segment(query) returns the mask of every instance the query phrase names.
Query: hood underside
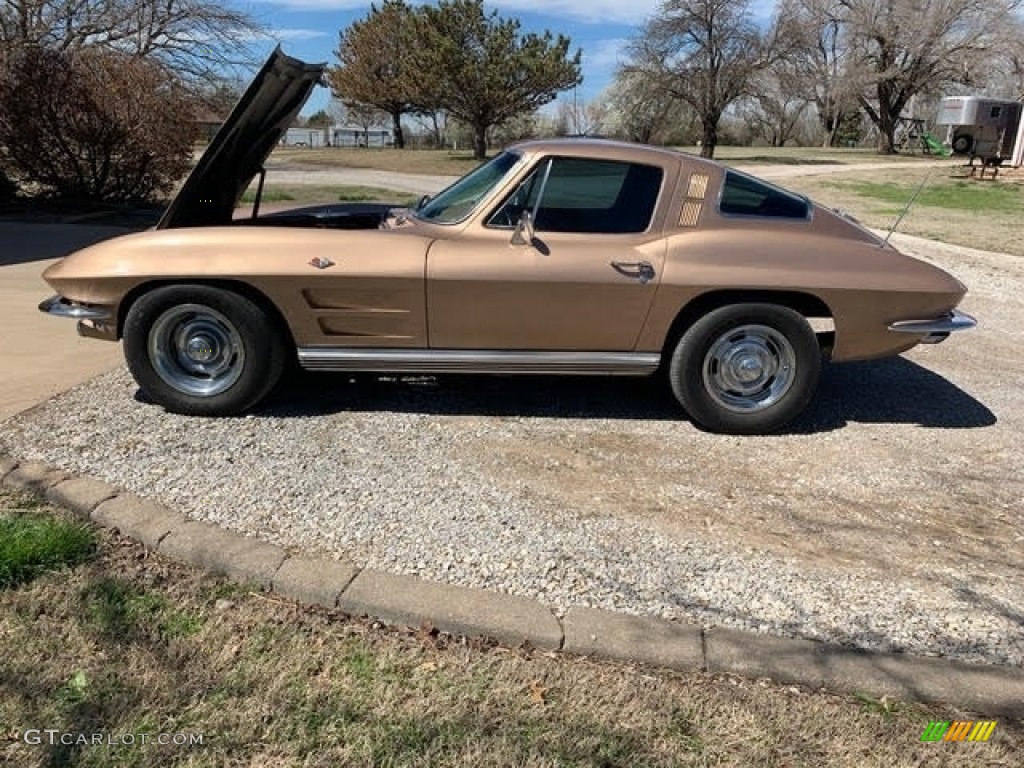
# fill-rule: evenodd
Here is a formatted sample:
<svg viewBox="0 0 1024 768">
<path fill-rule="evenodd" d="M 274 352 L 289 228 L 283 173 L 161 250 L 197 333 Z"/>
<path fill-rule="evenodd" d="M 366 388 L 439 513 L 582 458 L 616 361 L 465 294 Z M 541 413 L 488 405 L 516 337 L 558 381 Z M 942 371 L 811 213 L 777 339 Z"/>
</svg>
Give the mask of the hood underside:
<svg viewBox="0 0 1024 768">
<path fill-rule="evenodd" d="M 158 229 L 228 224 L 232 219 L 234 210 L 248 186 L 303 107 L 312 90 L 321 80 L 326 64 L 308 64 L 284 54 L 279 47 L 274 50 L 221 127 L 157 225 Z"/>
</svg>

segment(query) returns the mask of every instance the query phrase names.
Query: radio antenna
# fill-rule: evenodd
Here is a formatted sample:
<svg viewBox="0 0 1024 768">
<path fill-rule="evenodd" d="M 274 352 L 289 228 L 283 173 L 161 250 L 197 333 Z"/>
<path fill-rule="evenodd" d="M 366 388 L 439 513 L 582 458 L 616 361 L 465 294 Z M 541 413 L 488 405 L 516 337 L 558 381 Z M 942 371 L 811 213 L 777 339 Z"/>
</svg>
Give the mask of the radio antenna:
<svg viewBox="0 0 1024 768">
<path fill-rule="evenodd" d="M 891 227 L 882 245 L 888 244 L 891 237 L 922 192 L 927 184 L 936 166 L 932 166 L 912 196 Z"/>
</svg>

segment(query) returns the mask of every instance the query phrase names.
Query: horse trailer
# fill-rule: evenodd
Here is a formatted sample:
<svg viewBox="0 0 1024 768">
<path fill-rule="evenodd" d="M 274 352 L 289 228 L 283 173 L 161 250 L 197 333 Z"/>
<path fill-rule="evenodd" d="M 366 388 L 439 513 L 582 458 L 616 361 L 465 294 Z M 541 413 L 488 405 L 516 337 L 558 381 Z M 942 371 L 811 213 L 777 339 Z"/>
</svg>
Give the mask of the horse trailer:
<svg viewBox="0 0 1024 768">
<path fill-rule="evenodd" d="M 1021 122 L 1022 102 L 973 96 L 944 97 L 940 103 L 935 124 L 948 126 L 947 143 L 955 154 L 976 158 L 986 165 L 999 165 L 1008 160 L 1012 165 L 1021 165 L 1024 149 L 1024 127 Z"/>
</svg>

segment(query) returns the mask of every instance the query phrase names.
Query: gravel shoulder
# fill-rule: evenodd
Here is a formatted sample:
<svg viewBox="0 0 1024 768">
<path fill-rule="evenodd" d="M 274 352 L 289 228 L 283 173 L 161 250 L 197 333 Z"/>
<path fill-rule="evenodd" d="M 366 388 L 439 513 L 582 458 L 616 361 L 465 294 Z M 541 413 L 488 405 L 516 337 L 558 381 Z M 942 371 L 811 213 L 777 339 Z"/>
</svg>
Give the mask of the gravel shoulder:
<svg viewBox="0 0 1024 768">
<path fill-rule="evenodd" d="M 383 378 L 360 382 L 329 375 L 305 376 L 260 412 L 242 419 L 197 420 L 171 415 L 136 398 L 136 387 L 123 368 L 102 376 L 3 423 L 0 447 L 16 456 L 99 477 L 204 520 L 314 554 L 348 558 L 360 565 L 535 598 L 562 611 L 577 604 L 861 646 L 1024 666 L 1024 473 L 1021 344 L 1024 326 L 1023 265 L 1012 257 L 897 236 L 897 246 L 950 269 L 972 288 L 963 308 L 980 316 L 981 328 L 936 347 L 923 347 L 894 360 L 829 367 L 810 411 L 784 436 L 740 438 L 704 434 L 682 418 L 656 381 L 487 378 Z"/>
</svg>

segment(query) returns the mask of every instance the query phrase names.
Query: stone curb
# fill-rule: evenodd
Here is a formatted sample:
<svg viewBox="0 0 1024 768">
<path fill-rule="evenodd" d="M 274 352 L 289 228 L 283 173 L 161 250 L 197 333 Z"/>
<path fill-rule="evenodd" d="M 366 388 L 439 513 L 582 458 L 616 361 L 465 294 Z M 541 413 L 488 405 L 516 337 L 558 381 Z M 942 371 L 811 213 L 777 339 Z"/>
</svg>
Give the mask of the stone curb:
<svg viewBox="0 0 1024 768">
<path fill-rule="evenodd" d="M 876 697 L 887 696 L 916 701 L 952 703 L 990 716 L 1018 716 L 1024 712 L 1024 668 L 972 664 L 950 659 L 916 656 L 908 654 L 875 652 L 812 641 L 765 635 L 728 628 L 714 628 L 705 631 L 705 659 L 707 671 L 759 678 L 766 677 L 777 681 L 801 684 L 816 688 L 868 693 Z"/>
<path fill-rule="evenodd" d="M 21 491 L 43 494 L 51 487 L 69 478 L 69 474 L 63 471 L 50 468 L 38 462 L 18 462 L 9 472 L 5 474 L 2 481 L 5 486 Z"/>
<path fill-rule="evenodd" d="M 565 634 L 564 651 L 580 655 L 591 655 L 644 663 L 654 666 L 685 670 L 703 669 L 705 665 L 702 632 L 700 626 L 670 622 L 654 618 L 620 614 L 599 609 L 574 607 L 569 610 L 563 620 Z"/>
<path fill-rule="evenodd" d="M 171 531 L 186 524 L 185 519 L 162 506 L 131 494 L 121 494 L 99 504 L 91 513 L 91 520 L 100 525 L 117 530 L 122 534 L 141 542 L 149 549 L 157 549 L 163 539 L 169 535 Z"/>
<path fill-rule="evenodd" d="M 118 489 L 104 482 L 89 478 L 76 477 L 61 482 L 48 488 L 44 496 L 52 503 L 68 509 L 81 518 L 89 518 L 93 512 L 100 504 L 117 496 Z"/>
<path fill-rule="evenodd" d="M 558 650 L 563 642 L 562 628 L 551 610 L 535 601 L 510 595 L 427 581 L 414 577 L 364 569 L 341 595 L 337 607 L 347 614 L 372 616 L 388 622 L 416 627 L 428 623 L 437 629 L 454 634 L 491 637 L 506 645 L 515 646 L 527 643 L 539 648 Z"/>
<path fill-rule="evenodd" d="M 157 551 L 161 554 L 228 576 L 238 581 L 257 584 L 264 588 L 270 588 L 275 575 L 285 560 L 286 554 L 282 548 L 202 522 L 186 522 L 182 525 L 176 526 L 161 540 Z"/>
<path fill-rule="evenodd" d="M 359 569 L 350 563 L 320 560 L 296 555 L 285 560 L 274 576 L 272 586 L 273 590 L 284 597 L 304 603 L 314 604 L 333 609 L 337 607 L 339 598 L 344 590 L 349 586 L 359 573 Z"/>
<path fill-rule="evenodd" d="M 685 671 L 701 670 L 805 685 L 811 687 L 959 706 L 991 718 L 1024 716 L 1024 669 L 898 654 L 877 653 L 807 640 L 778 637 L 727 628 L 702 629 L 697 626 L 588 608 L 571 608 L 561 622 L 549 608 L 534 600 L 365 569 L 346 563 L 289 555 L 281 548 L 205 523 L 189 521 L 161 505 L 88 478 L 77 478 L 34 462 L 23 463 L 0 454 L 0 480 L 6 486 L 44 495 L 52 502 L 139 541 L 160 553 L 277 592 L 287 598 L 416 628 L 427 624 L 444 632 L 492 638 L 510 647 L 524 644 L 579 655 L 610 658 Z"/>
</svg>

